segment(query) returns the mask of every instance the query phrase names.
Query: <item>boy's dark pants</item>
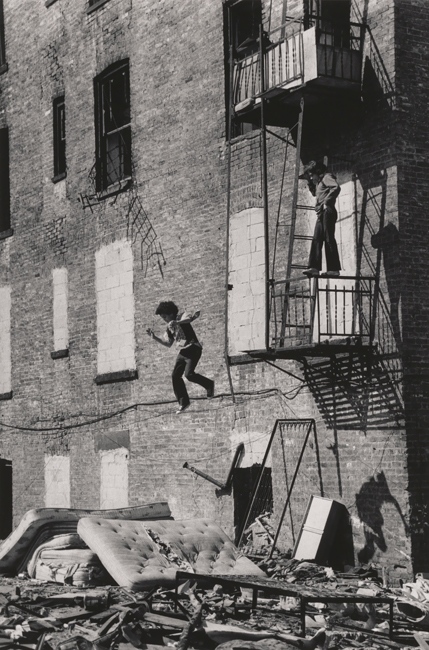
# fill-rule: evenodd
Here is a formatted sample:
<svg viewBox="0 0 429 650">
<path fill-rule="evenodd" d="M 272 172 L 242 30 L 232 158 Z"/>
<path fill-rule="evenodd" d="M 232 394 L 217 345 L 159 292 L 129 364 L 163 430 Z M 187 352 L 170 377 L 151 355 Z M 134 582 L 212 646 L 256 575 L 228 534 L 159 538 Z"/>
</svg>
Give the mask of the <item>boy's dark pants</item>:
<svg viewBox="0 0 429 650">
<path fill-rule="evenodd" d="M 320 271 L 322 267 L 322 252 L 323 242 L 325 245 L 325 253 L 326 257 L 327 271 L 339 271 L 341 268 L 336 240 L 335 239 L 335 226 L 337 219 L 337 212 L 335 208 L 325 208 L 318 217 L 315 228 L 310 253 L 308 266 L 319 270 Z"/>
<path fill-rule="evenodd" d="M 173 389 L 179 404 L 183 406 L 189 404 L 189 396 L 183 378 L 183 374 L 187 380 L 200 385 L 207 390 L 211 389 L 213 384 L 212 380 L 197 373 L 195 373 L 195 369 L 200 359 L 202 352 L 202 348 L 196 345 L 193 345 L 183 350 L 178 354 L 172 374 Z"/>
</svg>

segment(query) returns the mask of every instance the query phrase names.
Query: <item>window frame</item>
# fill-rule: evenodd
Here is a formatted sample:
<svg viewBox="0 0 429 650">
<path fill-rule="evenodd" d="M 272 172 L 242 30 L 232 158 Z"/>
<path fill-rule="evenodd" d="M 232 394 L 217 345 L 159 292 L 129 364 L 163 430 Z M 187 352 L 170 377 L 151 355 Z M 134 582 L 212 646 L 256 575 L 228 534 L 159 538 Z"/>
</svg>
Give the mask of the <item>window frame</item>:
<svg viewBox="0 0 429 650">
<path fill-rule="evenodd" d="M 67 174 L 66 155 L 66 141 L 65 118 L 65 95 L 57 96 L 53 101 L 53 159 L 54 171 L 53 182 L 56 182 L 65 178 Z"/>
<path fill-rule="evenodd" d="M 250 135 L 260 128 L 259 113 L 251 115 L 250 113 L 240 116 L 230 115 L 231 73 L 231 66 L 234 60 L 244 59 L 249 55 L 259 52 L 259 26 L 262 22 L 262 0 L 238 0 L 224 5 L 224 43 L 225 71 L 226 140 L 233 140 L 238 137 Z"/>
<path fill-rule="evenodd" d="M 127 187 L 132 178 L 131 145 L 132 147 L 131 128 L 130 87 L 129 59 L 123 59 L 110 66 L 94 79 L 96 150 L 96 192 L 101 193 L 124 189 Z M 110 101 L 113 95 L 108 96 L 112 85 L 122 74 L 124 82 L 124 98 L 122 111 Z M 114 162 L 110 156 L 110 152 L 116 148 L 113 143 L 118 140 L 118 155 Z M 114 111 L 125 120 L 111 129 L 112 123 L 116 121 Z M 109 171 L 109 156 L 110 164 L 114 179 Z"/>
<path fill-rule="evenodd" d="M 0 129 L 0 240 L 12 234 L 11 223 L 10 178 L 10 157 L 9 134 L 9 130 L 6 126 Z"/>
<path fill-rule="evenodd" d="M 108 2 L 110 0 L 88 0 L 88 3 L 87 14 L 89 14 Z"/>
<path fill-rule="evenodd" d="M 0 0 L 0 74 L 7 71 L 8 67 L 6 61 L 5 35 L 4 21 L 4 17 L 3 0 Z"/>
</svg>

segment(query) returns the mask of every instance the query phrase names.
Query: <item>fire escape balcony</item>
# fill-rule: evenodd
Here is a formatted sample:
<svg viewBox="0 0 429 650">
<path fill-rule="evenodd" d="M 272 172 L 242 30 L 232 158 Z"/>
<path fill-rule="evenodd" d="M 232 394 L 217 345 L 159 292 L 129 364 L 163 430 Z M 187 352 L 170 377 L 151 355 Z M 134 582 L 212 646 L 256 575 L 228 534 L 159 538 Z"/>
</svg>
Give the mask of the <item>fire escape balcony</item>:
<svg viewBox="0 0 429 650">
<path fill-rule="evenodd" d="M 329 278 L 317 277 L 309 281 L 294 279 L 286 281 L 271 281 L 270 302 L 266 325 L 269 343 L 268 349 L 247 351 L 252 357 L 269 359 L 292 358 L 299 359 L 305 356 L 319 356 L 324 357 L 354 350 L 371 350 L 376 343 L 374 335 L 375 298 L 375 277 L 342 276 L 337 278 Z"/>
<path fill-rule="evenodd" d="M 339 28 L 331 23 L 317 19 L 312 26 L 304 30 L 301 22 L 291 22 L 269 33 L 264 40 L 263 49 L 234 61 L 233 70 L 233 102 L 235 113 L 239 114 L 250 110 L 258 105 L 261 97 L 274 98 L 285 104 L 298 104 L 301 97 L 309 90 L 313 96 L 315 90 L 337 89 L 335 90 L 360 93 L 364 29 L 363 25 L 355 23 Z M 263 72 L 261 68 L 261 57 L 263 61 Z"/>
</svg>

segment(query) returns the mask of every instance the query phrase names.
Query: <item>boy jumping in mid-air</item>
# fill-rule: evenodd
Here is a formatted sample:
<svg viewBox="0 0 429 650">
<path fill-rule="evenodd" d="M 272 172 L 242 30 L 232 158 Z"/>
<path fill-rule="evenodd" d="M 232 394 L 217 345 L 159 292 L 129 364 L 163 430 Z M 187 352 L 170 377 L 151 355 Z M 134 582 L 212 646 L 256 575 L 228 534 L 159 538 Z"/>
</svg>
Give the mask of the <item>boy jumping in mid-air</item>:
<svg viewBox="0 0 429 650">
<path fill-rule="evenodd" d="M 207 397 L 214 397 L 214 381 L 194 372 L 202 353 L 202 347 L 191 324 L 200 314 L 199 310 L 192 314 L 178 313 L 178 308 L 173 301 L 163 301 L 158 305 L 155 314 L 160 316 L 168 324 L 164 338 L 157 337 L 151 328 L 147 328 L 147 334 L 157 342 L 167 347 L 171 347 L 175 341 L 180 350 L 172 374 L 173 389 L 179 404 L 178 413 L 182 412 L 190 406 L 190 400 L 183 378 L 183 374 L 187 380 L 199 384 L 207 390 Z"/>
</svg>

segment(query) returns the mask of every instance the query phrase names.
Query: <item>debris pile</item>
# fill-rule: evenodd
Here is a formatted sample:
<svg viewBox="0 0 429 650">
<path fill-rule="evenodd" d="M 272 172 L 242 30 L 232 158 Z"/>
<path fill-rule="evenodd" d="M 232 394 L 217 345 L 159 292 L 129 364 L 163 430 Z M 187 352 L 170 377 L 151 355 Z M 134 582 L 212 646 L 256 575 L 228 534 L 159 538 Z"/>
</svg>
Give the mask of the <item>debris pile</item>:
<svg viewBox="0 0 429 650">
<path fill-rule="evenodd" d="M 268 562 L 273 574 L 282 574 L 280 579 L 237 576 L 209 576 L 203 585 L 198 574 L 193 580 L 192 574 L 176 588 L 154 587 L 147 591 L 137 592 L 115 585 L 81 589 L 25 577 L 0 578 L 0 648 L 38 650 L 130 650 L 137 648 L 152 650 L 169 647 L 179 650 L 224 650 L 241 649 L 287 650 L 293 648 L 343 650 L 354 648 L 396 649 L 429 646 L 429 582 L 421 575 L 415 581 L 394 589 L 382 586 L 382 582 L 373 566 L 341 574 L 309 562 L 279 558 L 278 568 L 273 567 L 275 556 Z M 256 602 L 249 590 L 249 584 L 256 588 Z M 274 593 L 275 589 L 287 591 L 292 596 Z M 390 619 L 390 601 L 394 618 Z M 350 602 L 341 602 L 341 598 L 348 598 Z"/>
<path fill-rule="evenodd" d="M 429 650 L 429 575 L 417 574 L 414 581 L 390 588 L 383 572 L 380 577 L 376 566 L 345 567 L 342 573 L 312 561 L 298 560 L 267 545 L 247 546 L 245 556 L 215 523 L 209 520 L 173 521 L 167 507 L 158 508 L 158 519 L 147 519 L 148 507 L 139 506 L 136 519 L 129 519 L 130 512 L 114 512 L 115 518 L 106 518 L 98 512 L 34 512 L 25 516 L 22 525 L 0 545 L 0 565 L 4 568 L 0 581 L 0 650 L 118 650 L 175 648 L 179 650 L 286 650 L 296 648 L 307 650 L 349 650 L 356 647 L 386 650 L 420 647 Z M 58 535 L 59 517 L 67 522 L 67 530 Z M 264 520 L 264 535 L 272 538 Z"/>
</svg>

